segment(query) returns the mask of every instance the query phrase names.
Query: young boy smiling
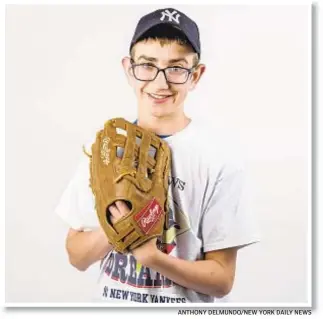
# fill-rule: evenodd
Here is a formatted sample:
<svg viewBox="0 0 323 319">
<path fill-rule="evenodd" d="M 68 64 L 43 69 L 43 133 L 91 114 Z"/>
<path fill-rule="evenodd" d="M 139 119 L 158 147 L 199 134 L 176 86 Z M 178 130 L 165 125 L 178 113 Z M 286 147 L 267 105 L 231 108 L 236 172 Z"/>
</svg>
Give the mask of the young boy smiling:
<svg viewBox="0 0 323 319">
<path fill-rule="evenodd" d="M 155 132 L 169 144 L 172 154 L 172 168 L 169 180 L 169 226 L 161 240 L 154 239 L 133 250 L 131 254 L 125 255 L 114 252 L 99 224 L 96 214 L 93 195 L 89 186 L 89 167 L 88 158 L 84 157 L 75 175 L 64 193 L 56 211 L 70 226 L 66 241 L 66 247 L 71 265 L 83 271 L 96 262 L 101 261 L 98 289 L 98 299 L 106 302 L 153 302 L 160 303 L 207 302 L 224 301 L 223 297 L 228 295 L 232 288 L 235 276 L 237 252 L 240 248 L 258 241 L 257 237 L 252 226 L 253 222 L 241 202 L 242 193 L 244 188 L 244 167 L 239 155 L 226 141 L 226 137 L 189 118 L 184 111 L 184 104 L 188 93 L 194 89 L 206 70 L 206 66 L 200 62 L 201 52 L 199 29 L 195 22 L 183 13 L 173 8 L 168 8 L 150 12 L 139 20 L 130 45 L 130 56 L 121 59 L 126 77 L 136 96 L 137 112 L 137 125 Z M 124 202 L 119 201 L 109 207 L 112 223 L 130 211 Z"/>
</svg>

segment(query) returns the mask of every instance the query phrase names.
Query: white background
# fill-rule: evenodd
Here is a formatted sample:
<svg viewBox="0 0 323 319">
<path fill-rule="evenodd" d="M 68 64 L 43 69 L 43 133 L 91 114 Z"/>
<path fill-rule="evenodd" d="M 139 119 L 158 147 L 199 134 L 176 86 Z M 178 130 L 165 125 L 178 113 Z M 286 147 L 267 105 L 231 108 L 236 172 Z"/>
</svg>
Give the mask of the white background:
<svg viewBox="0 0 323 319">
<path fill-rule="evenodd" d="M 52 213 L 81 155 L 81 146 L 97 126 L 107 118 L 135 112 L 134 96 L 127 84 L 121 66 L 121 58 L 125 55 L 137 20 L 147 12 L 160 6 L 143 6 L 29 7 L 8 7 L 6 21 L 6 223 L 6 302 L 60 302 L 89 301 L 96 278 L 97 266 L 93 266 L 87 273 L 79 273 L 68 264 L 64 244 L 67 227 Z M 310 88 L 309 84 L 310 6 L 175 6 L 195 19 L 200 27 L 202 44 L 202 62 L 207 65 L 207 72 L 196 90 L 188 100 L 187 111 L 193 117 L 203 117 L 214 122 L 214 126 L 224 126 L 238 134 L 247 152 L 252 199 L 250 205 L 258 220 L 263 242 L 240 252 L 236 281 L 232 296 L 233 301 L 253 303 L 307 303 L 310 284 L 308 276 L 309 248 L 309 178 Z"/>
</svg>

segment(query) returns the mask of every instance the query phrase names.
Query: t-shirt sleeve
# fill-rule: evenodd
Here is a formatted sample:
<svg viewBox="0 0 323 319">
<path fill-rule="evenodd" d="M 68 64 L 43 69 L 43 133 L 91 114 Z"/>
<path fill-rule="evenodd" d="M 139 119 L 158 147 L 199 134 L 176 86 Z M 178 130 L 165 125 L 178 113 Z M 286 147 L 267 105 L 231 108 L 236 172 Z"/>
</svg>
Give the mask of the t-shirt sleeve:
<svg viewBox="0 0 323 319">
<path fill-rule="evenodd" d="M 72 228 L 76 230 L 89 230 L 100 226 L 96 215 L 94 196 L 91 189 L 90 183 L 89 159 L 85 154 L 81 159 L 75 172 L 74 175 L 68 184 L 61 197 L 55 210 L 55 213 L 66 223 Z"/>
<path fill-rule="evenodd" d="M 203 212 L 201 232 L 202 230 L 203 250 L 205 252 L 232 247 L 243 246 L 258 242 L 260 240 L 256 221 L 248 206 L 249 198 L 249 189 L 246 182 L 246 172 L 244 160 L 233 159 L 224 163 L 217 171 L 214 170 L 209 176 L 209 187 L 206 197 L 207 200 Z"/>
</svg>

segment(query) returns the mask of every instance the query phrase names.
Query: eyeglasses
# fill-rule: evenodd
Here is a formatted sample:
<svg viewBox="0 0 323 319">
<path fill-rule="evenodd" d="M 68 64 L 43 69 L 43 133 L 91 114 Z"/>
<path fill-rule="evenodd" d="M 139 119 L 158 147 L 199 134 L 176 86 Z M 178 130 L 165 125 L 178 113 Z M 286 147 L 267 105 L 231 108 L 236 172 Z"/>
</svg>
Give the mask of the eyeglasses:
<svg viewBox="0 0 323 319">
<path fill-rule="evenodd" d="M 162 69 L 154 65 L 149 63 L 135 64 L 131 58 L 131 66 L 134 75 L 137 80 L 142 81 L 154 81 L 160 72 L 163 72 L 166 80 L 168 83 L 177 84 L 182 84 L 186 83 L 190 75 L 196 67 L 196 65 L 189 69 L 177 66 L 169 67 Z"/>
</svg>

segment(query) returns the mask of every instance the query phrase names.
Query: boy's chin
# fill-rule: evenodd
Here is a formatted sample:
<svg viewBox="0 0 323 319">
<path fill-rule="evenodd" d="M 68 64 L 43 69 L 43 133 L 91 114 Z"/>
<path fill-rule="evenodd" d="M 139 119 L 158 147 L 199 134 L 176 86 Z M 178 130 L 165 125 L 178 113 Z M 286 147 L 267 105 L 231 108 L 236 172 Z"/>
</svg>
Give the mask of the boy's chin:
<svg viewBox="0 0 323 319">
<path fill-rule="evenodd" d="M 171 115 L 173 112 L 169 108 L 165 107 L 157 107 L 154 105 L 149 107 L 150 114 L 155 117 L 163 117 Z"/>
</svg>

